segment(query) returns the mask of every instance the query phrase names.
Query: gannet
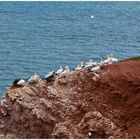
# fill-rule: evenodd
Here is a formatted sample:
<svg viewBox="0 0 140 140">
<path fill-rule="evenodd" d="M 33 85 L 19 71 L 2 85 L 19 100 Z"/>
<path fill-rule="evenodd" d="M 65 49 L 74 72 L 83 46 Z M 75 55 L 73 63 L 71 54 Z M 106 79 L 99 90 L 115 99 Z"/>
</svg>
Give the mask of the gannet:
<svg viewBox="0 0 140 140">
<path fill-rule="evenodd" d="M 49 72 L 45 77 L 45 81 L 46 79 L 49 83 L 50 82 L 54 80 L 55 73 L 56 72 L 53 71 Z"/>
<path fill-rule="evenodd" d="M 56 74 L 60 75 L 64 70 L 62 66 L 59 66 L 61 67 L 57 70 Z"/>
<path fill-rule="evenodd" d="M 45 79 L 50 77 L 54 75 L 56 73 L 53 71 L 49 72 L 45 77 Z"/>
<path fill-rule="evenodd" d="M 115 58 L 114 59 L 113 54 L 109 54 L 111 55 L 107 55 L 107 59 L 103 61 L 103 64 L 108 64 L 117 63 L 118 61 L 119 60 Z"/>
<path fill-rule="evenodd" d="M 17 84 L 17 85 L 24 86 L 26 83 L 26 81 L 22 79 L 18 81 Z"/>
<path fill-rule="evenodd" d="M 100 70 L 100 66 L 98 65 L 94 67 L 90 70 L 93 72 L 98 72 Z"/>
<path fill-rule="evenodd" d="M 15 79 L 12 84 L 13 85 L 17 85 L 17 83 L 21 80 L 19 79 Z"/>
<path fill-rule="evenodd" d="M 61 76 L 65 76 L 68 72 L 69 74 L 70 70 L 68 66 L 66 66 L 64 71 L 59 75 Z"/>
<path fill-rule="evenodd" d="M 115 58 L 114 59 L 113 54 L 110 54 L 111 59 L 113 63 L 117 63 L 118 61 L 119 60 Z"/>
<path fill-rule="evenodd" d="M 93 62 L 91 59 L 89 62 L 86 62 L 85 68 L 92 67 L 90 66 L 97 65 L 97 62 Z"/>
<path fill-rule="evenodd" d="M 83 62 L 80 63 L 81 68 L 84 68 L 85 66 Z"/>
<path fill-rule="evenodd" d="M 76 65 L 78 66 L 74 69 L 76 70 L 77 70 L 77 71 L 82 69 L 83 68 L 79 65 Z"/>
<path fill-rule="evenodd" d="M 20 86 L 24 86 L 26 84 L 25 80 L 21 79 L 15 79 L 12 84 L 14 86 L 19 85 Z"/>
<path fill-rule="evenodd" d="M 32 76 L 31 77 L 28 81 L 28 83 L 34 83 L 38 82 L 40 78 L 39 77 L 36 73 Z"/>
</svg>

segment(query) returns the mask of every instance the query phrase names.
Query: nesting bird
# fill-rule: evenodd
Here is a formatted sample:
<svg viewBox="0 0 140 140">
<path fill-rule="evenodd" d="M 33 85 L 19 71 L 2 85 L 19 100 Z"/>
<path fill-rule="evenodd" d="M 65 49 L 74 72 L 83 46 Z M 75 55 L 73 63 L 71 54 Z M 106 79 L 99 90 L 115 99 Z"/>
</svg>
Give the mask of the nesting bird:
<svg viewBox="0 0 140 140">
<path fill-rule="evenodd" d="M 15 85 L 21 86 L 25 86 L 26 82 L 25 80 L 21 79 L 15 79 L 12 84 L 14 85 L 12 86 L 17 86 Z"/>
<path fill-rule="evenodd" d="M 74 69 L 77 71 L 82 69 L 83 68 L 79 65 L 76 65 L 78 66 Z"/>
<path fill-rule="evenodd" d="M 61 77 L 64 76 L 70 72 L 70 70 L 68 66 L 66 66 L 64 71 L 60 74 Z"/>
<path fill-rule="evenodd" d="M 46 79 L 49 83 L 50 82 L 54 80 L 55 73 L 56 72 L 53 71 L 49 72 L 45 77 L 45 81 Z"/>
<path fill-rule="evenodd" d="M 99 72 L 100 68 L 100 66 L 98 65 L 94 67 L 89 71 L 95 72 Z"/>
<path fill-rule="evenodd" d="M 84 68 L 85 66 L 83 62 L 80 63 L 81 68 Z"/>
<path fill-rule="evenodd" d="M 108 56 L 107 54 L 107 59 L 102 62 L 104 64 L 108 64 L 117 63 L 118 61 L 119 60 L 115 58 L 114 59 L 113 54 L 109 54 Z"/>
<path fill-rule="evenodd" d="M 32 76 L 31 77 L 28 81 L 28 83 L 36 83 L 41 79 L 39 77 L 36 73 Z"/>
<path fill-rule="evenodd" d="M 97 65 L 97 62 L 93 62 L 91 59 L 90 61 L 86 63 L 85 68 L 86 68 Z"/>
<path fill-rule="evenodd" d="M 62 66 L 59 66 L 61 67 L 57 70 L 56 74 L 60 75 L 64 70 Z"/>
</svg>

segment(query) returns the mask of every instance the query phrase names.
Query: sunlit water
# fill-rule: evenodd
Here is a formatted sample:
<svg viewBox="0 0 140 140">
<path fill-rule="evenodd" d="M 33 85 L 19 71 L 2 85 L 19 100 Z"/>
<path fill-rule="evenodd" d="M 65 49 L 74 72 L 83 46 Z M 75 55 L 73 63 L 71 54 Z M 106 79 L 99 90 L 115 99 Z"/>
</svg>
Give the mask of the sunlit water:
<svg viewBox="0 0 140 140">
<path fill-rule="evenodd" d="M 140 2 L 0 2 L 0 95 L 4 94 L 6 86 L 10 85 L 15 78 L 27 78 L 36 72 L 43 77 L 49 70 L 56 70 L 61 65 L 68 65 L 73 68 L 82 61 L 86 61 L 92 59 L 99 60 L 100 57 L 105 58 L 107 53 L 112 53 L 119 59 L 124 59 L 130 57 L 140 55 Z M 95 18 L 91 19 L 92 14 Z"/>
</svg>

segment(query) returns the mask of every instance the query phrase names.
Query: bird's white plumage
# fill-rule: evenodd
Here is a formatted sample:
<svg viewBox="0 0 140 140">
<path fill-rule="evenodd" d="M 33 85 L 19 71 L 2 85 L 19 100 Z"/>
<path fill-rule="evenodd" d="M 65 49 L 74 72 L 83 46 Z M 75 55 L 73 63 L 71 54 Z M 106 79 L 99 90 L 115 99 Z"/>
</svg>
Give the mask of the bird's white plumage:
<svg viewBox="0 0 140 140">
<path fill-rule="evenodd" d="M 56 74 L 60 75 L 64 70 L 62 66 L 59 66 L 61 67 L 57 70 Z"/>
<path fill-rule="evenodd" d="M 90 70 L 93 72 L 98 72 L 100 70 L 100 66 L 98 65 L 94 67 Z"/>
<path fill-rule="evenodd" d="M 38 82 L 40 78 L 39 77 L 36 73 L 32 76 L 31 77 L 28 81 L 28 83 L 34 83 Z"/>
<path fill-rule="evenodd" d="M 103 61 L 103 64 L 108 64 L 117 63 L 118 61 L 119 60 L 115 58 L 114 59 L 113 54 L 109 54 L 111 55 L 107 55 L 107 59 Z"/>
<path fill-rule="evenodd" d="M 70 72 L 70 70 L 68 66 L 66 66 L 64 71 L 60 74 L 60 76 L 64 76 Z"/>
<path fill-rule="evenodd" d="M 45 77 L 46 78 L 47 78 L 53 75 L 54 73 L 54 71 L 52 71 L 48 73 Z"/>
<path fill-rule="evenodd" d="M 94 19 L 96 17 L 93 15 L 91 15 L 91 19 Z"/>
<path fill-rule="evenodd" d="M 18 81 L 17 84 L 17 85 L 24 86 L 26 84 L 25 80 L 22 79 Z"/>
<path fill-rule="evenodd" d="M 77 70 L 77 71 L 82 69 L 83 68 L 79 65 L 76 65 L 78 66 L 74 69 L 76 70 Z"/>
<path fill-rule="evenodd" d="M 91 59 L 88 63 L 87 61 L 85 67 L 86 68 L 97 65 L 97 62 L 93 62 Z"/>
</svg>

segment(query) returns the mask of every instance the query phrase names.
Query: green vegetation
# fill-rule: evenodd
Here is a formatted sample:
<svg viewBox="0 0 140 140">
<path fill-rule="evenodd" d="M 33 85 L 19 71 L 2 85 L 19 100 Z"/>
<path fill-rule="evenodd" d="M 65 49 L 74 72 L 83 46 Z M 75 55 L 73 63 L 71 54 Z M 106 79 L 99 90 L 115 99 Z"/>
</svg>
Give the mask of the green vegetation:
<svg viewBox="0 0 140 140">
<path fill-rule="evenodd" d="M 140 60 L 140 56 L 136 56 L 136 57 L 129 58 L 129 60 Z"/>
</svg>

